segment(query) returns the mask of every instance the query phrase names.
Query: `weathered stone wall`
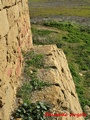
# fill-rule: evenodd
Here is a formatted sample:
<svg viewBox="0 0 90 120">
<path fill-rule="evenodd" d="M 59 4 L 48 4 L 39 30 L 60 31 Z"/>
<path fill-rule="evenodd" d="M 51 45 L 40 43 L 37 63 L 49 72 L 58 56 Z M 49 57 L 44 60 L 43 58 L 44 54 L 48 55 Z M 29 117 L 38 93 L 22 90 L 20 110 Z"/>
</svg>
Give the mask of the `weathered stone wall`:
<svg viewBox="0 0 90 120">
<path fill-rule="evenodd" d="M 75 85 L 74 84 L 73 79 L 71 75 L 65 55 L 62 50 L 57 48 L 56 45 L 46 45 L 44 46 L 35 46 L 34 48 L 34 52 L 37 54 L 43 54 L 45 56 L 44 61 L 44 68 L 38 69 L 37 75 L 38 79 L 48 83 L 48 82 L 51 83 L 51 86 L 47 86 L 40 90 L 36 90 L 32 92 L 31 99 L 32 103 L 33 102 L 39 101 L 46 102 L 52 105 L 52 106 L 51 110 L 53 114 L 55 113 L 60 115 L 62 112 L 62 114 L 66 114 L 66 116 L 62 115 L 59 117 L 55 117 L 54 115 L 53 120 L 84 120 L 83 116 L 83 112 L 80 105 L 76 91 Z"/>
<path fill-rule="evenodd" d="M 32 38 L 30 28 L 30 23 L 28 5 L 28 1 L 26 0 L 0 0 L 0 120 L 10 120 L 9 116 L 11 111 L 12 111 L 14 101 L 14 97 L 16 92 L 16 89 L 19 83 L 19 77 L 21 73 L 22 63 L 22 51 L 25 50 L 25 51 L 28 49 L 32 47 Z"/>
</svg>

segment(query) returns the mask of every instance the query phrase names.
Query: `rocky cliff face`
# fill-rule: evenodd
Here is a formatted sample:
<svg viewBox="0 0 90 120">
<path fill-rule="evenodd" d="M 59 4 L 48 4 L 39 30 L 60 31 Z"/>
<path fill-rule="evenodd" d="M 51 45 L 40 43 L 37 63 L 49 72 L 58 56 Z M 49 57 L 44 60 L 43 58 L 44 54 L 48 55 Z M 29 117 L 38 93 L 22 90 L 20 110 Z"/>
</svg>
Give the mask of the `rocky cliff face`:
<svg viewBox="0 0 90 120">
<path fill-rule="evenodd" d="M 19 81 L 19 76 L 21 75 L 22 61 L 22 51 L 25 50 L 30 49 L 28 48 L 32 47 L 32 40 L 30 28 L 30 22 L 28 6 L 27 0 L 0 0 L 0 120 L 9 120 L 10 111 L 11 112 L 13 107 L 12 106 L 15 100 L 14 98 L 15 96 L 16 89 L 18 85 Z"/>
<path fill-rule="evenodd" d="M 56 45 L 45 45 L 47 46 L 42 46 L 34 47 L 34 52 L 45 55 L 44 64 L 44 68 L 40 69 L 39 69 L 37 74 L 38 78 L 44 81 L 44 82 L 48 82 L 52 85 L 50 87 L 46 87 L 40 91 L 34 91 L 32 94 L 31 101 L 35 102 L 38 101 L 47 102 L 51 104 L 52 104 L 52 112 L 57 113 L 57 114 L 62 113 L 67 114 L 67 116 L 56 117 L 53 117 L 53 120 L 84 120 L 83 115 L 80 115 L 81 114 L 83 113 L 79 102 L 75 87 L 70 71 L 68 67 L 68 64 L 65 55 L 62 50 L 57 48 Z M 78 116 L 79 114 L 80 116 Z"/>
</svg>

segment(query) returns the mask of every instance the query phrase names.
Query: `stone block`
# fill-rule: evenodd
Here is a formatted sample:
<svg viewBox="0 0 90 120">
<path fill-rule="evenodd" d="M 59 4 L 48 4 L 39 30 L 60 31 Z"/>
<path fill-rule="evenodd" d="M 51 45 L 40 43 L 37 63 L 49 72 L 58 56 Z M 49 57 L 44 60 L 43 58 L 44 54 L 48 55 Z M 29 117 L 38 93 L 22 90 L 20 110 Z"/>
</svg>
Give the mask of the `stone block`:
<svg viewBox="0 0 90 120">
<path fill-rule="evenodd" d="M 16 65 L 17 64 L 15 72 L 16 76 L 20 76 L 21 74 L 21 62 L 19 58 L 18 57 L 17 61 Z"/>
<path fill-rule="evenodd" d="M 11 6 L 15 4 L 15 0 L 7 0 L 9 1 L 5 0 L 2 0 L 2 3 L 4 7 L 9 6 Z"/>
<path fill-rule="evenodd" d="M 3 6 L 1 0 L 0 1 L 0 10 L 2 10 Z"/>
<path fill-rule="evenodd" d="M 22 0 L 22 3 L 23 13 L 28 12 L 28 8 L 27 5 L 28 5 L 26 1 L 27 0 Z"/>
<path fill-rule="evenodd" d="M 1 39 L 0 40 L 0 70 L 4 70 L 7 64 L 7 58 L 6 60 L 7 52 L 6 41 L 4 37 Z"/>
<path fill-rule="evenodd" d="M 19 9 L 18 5 L 14 5 L 16 6 L 13 6 L 8 9 L 7 8 L 8 20 L 10 24 L 10 26 L 14 25 L 17 20 L 18 20 L 19 16 Z"/>
<path fill-rule="evenodd" d="M 22 66 L 22 55 L 21 51 L 23 45 L 25 49 L 28 43 L 27 41 L 27 37 L 30 41 L 32 41 L 30 35 L 31 37 L 31 33 L 29 32 L 30 28 L 30 25 L 28 13 L 28 7 L 27 0 L 0 0 L 0 92 L 2 95 L 4 99 L 0 100 L 0 106 L 2 107 L 0 110 L 0 120 L 10 120 L 10 115 L 13 110 L 15 106 L 14 103 L 16 103 L 15 99 L 16 91 L 18 87 L 20 84 L 20 80 L 18 76 L 22 75 L 21 74 Z M 3 107 L 3 102 L 5 103 Z"/>
<path fill-rule="evenodd" d="M 18 35 L 18 31 L 17 24 L 16 24 L 14 25 L 13 25 L 9 31 L 7 39 L 8 39 L 8 46 L 14 46 L 12 45 L 14 41 L 17 45 L 17 43 L 16 39 Z"/>
<path fill-rule="evenodd" d="M 9 116 L 10 117 L 9 115 L 12 109 L 13 104 L 12 106 L 13 102 L 12 100 L 14 99 L 14 92 L 11 85 L 8 83 L 4 86 L 6 87 L 6 92 L 4 97 L 5 101 L 5 104 L 3 108 L 3 119 L 1 120 L 10 120 Z M 4 89 L 5 89 L 5 88 L 4 87 Z"/>
<path fill-rule="evenodd" d="M 0 10 L 0 38 L 6 35 L 9 30 L 9 25 L 7 17 L 6 10 L 2 10 L 1 12 Z"/>
<path fill-rule="evenodd" d="M 21 17 L 22 11 L 22 6 L 21 2 L 18 3 L 19 9 L 19 14 Z"/>
<path fill-rule="evenodd" d="M 22 0 L 16 0 L 16 3 L 20 2 Z"/>
</svg>

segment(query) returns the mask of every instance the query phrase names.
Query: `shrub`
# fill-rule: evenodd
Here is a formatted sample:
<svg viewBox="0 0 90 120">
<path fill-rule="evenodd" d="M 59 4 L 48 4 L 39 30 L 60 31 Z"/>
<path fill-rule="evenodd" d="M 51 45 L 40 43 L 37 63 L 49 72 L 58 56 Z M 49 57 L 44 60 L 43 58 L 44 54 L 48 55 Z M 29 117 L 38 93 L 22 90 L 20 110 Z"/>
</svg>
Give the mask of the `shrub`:
<svg viewBox="0 0 90 120">
<path fill-rule="evenodd" d="M 37 101 L 36 103 L 27 104 L 25 103 L 21 105 L 18 109 L 18 110 L 15 111 L 14 116 L 16 118 L 22 118 L 24 120 L 46 120 L 46 117 L 44 116 L 45 112 L 49 111 L 50 107 L 51 106 L 46 103 L 41 102 Z"/>
</svg>

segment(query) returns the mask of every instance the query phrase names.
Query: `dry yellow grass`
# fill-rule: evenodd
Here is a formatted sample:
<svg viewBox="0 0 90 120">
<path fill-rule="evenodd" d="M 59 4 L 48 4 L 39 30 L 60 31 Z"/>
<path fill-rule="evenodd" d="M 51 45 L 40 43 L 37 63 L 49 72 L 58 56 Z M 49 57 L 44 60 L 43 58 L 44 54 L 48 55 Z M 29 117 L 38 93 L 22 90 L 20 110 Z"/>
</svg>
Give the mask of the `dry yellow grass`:
<svg viewBox="0 0 90 120">
<path fill-rule="evenodd" d="M 52 7 L 54 8 L 50 7 L 45 7 L 47 8 L 39 7 L 31 7 L 30 9 L 31 17 L 35 17 L 39 16 L 48 17 L 48 16 L 55 15 L 56 16 L 57 15 L 61 15 L 74 16 L 89 17 L 90 17 L 90 7 L 88 6 L 80 6 L 82 7 L 78 6 L 80 7 Z"/>
</svg>

